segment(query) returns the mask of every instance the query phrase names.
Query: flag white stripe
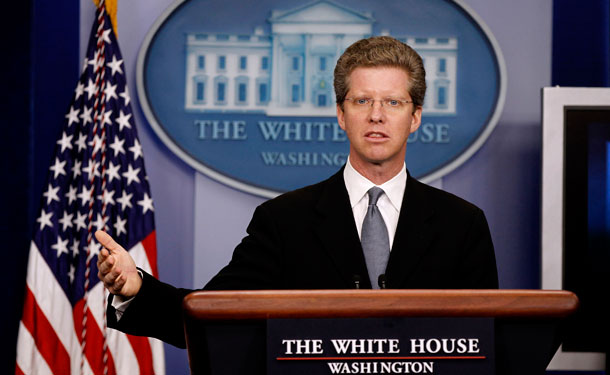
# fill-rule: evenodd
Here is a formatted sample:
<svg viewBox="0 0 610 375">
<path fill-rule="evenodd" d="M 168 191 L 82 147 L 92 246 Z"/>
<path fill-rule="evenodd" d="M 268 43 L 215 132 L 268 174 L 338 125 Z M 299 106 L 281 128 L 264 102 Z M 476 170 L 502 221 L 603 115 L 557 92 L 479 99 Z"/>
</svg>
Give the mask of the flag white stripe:
<svg viewBox="0 0 610 375">
<path fill-rule="evenodd" d="M 35 298 L 39 307 L 53 328 L 60 341 L 70 356 L 71 368 L 72 374 L 79 375 L 80 371 L 80 363 L 81 351 L 80 344 L 74 330 L 73 313 L 72 307 L 62 288 L 58 283 L 53 273 L 39 251 L 35 243 L 32 240 L 31 244 L 28 265 L 27 280 L 27 284 Z"/>
<path fill-rule="evenodd" d="M 18 335 L 17 348 L 17 364 L 25 375 L 33 374 L 40 375 L 52 375 L 52 372 L 48 365 L 42 356 L 38 351 L 33 338 L 22 322 L 20 322 Z"/>
<path fill-rule="evenodd" d="M 156 375 L 165 375 L 165 354 L 163 344 L 160 340 L 153 338 L 148 338 L 150 343 L 152 352 L 153 360 L 153 367 Z"/>
<path fill-rule="evenodd" d="M 113 356 L 117 374 L 140 374 L 139 363 L 135 360 L 136 355 L 130 343 L 125 334 L 113 329 L 107 329 L 107 342 L 109 349 Z"/>
<path fill-rule="evenodd" d="M 136 355 L 126 335 L 114 329 L 109 329 L 108 331 L 107 340 L 109 347 L 115 359 L 115 365 L 117 374 L 140 374 L 139 363 L 136 359 Z"/>
<path fill-rule="evenodd" d="M 129 341 L 125 335 L 116 330 L 106 328 L 107 336 L 106 338 L 108 347 L 113 358 L 115 367 L 117 374 L 138 374 L 140 371 L 138 362 L 133 360 L 135 357 L 135 353 Z M 105 305 L 107 293 L 102 283 L 98 283 L 89 291 L 89 306 L 95 322 L 101 331 L 103 330 L 103 322 Z"/>
<path fill-rule="evenodd" d="M 137 265 L 148 273 L 152 273 L 152 269 L 149 262 L 145 249 L 141 242 L 139 242 L 131 248 L 129 252 L 132 257 Z"/>
<path fill-rule="evenodd" d="M 151 350 L 153 358 L 153 367 L 156 375 L 161 375 L 165 374 L 165 359 L 163 345 L 161 341 L 153 338 L 149 338 L 149 342 L 151 346 Z M 141 242 L 140 241 L 128 251 L 138 266 L 147 272 L 152 274 L 152 271 L 147 254 Z"/>
<path fill-rule="evenodd" d="M 84 364 L 83 375 L 93 375 L 93 372 L 88 362 L 87 358 L 85 358 Z M 81 375 L 81 372 L 79 367 L 75 368 L 72 368 L 71 371 L 72 375 Z M 80 354 L 79 357 L 77 358 L 80 358 Z M 80 367 L 80 362 L 79 365 Z"/>
</svg>

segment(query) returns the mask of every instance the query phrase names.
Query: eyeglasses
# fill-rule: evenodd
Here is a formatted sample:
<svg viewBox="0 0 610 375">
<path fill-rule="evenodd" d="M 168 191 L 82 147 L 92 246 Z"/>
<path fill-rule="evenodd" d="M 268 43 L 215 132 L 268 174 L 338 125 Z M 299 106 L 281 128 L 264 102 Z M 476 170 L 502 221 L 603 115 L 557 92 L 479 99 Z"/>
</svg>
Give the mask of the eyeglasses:
<svg viewBox="0 0 610 375">
<path fill-rule="evenodd" d="M 379 99 L 375 99 L 363 97 L 358 97 L 356 98 L 345 98 L 345 100 L 351 103 L 352 107 L 361 110 L 366 110 L 373 106 L 376 101 L 380 102 L 382 108 L 386 109 L 390 111 L 398 111 L 402 110 L 407 107 L 407 105 L 415 102 L 407 100 L 392 98 Z"/>
</svg>

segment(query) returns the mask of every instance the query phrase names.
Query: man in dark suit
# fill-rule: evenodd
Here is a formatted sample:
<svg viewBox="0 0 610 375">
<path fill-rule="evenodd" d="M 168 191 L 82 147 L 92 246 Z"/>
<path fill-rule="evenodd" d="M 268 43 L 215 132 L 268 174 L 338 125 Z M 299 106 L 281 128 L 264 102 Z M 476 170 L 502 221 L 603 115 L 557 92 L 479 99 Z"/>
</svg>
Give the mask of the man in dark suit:
<svg viewBox="0 0 610 375">
<path fill-rule="evenodd" d="M 353 43 L 340 58 L 334 71 L 338 122 L 350 141 L 349 161 L 337 174 L 322 182 L 280 196 L 264 203 L 257 208 L 247 230 L 248 234 L 236 248 L 231 261 L 203 289 L 332 289 L 381 287 L 394 288 L 498 288 L 498 282 L 494 251 L 487 223 L 482 211 L 470 203 L 443 191 L 424 185 L 408 175 L 404 162 L 408 136 L 419 128 L 425 89 L 425 73 L 422 60 L 410 47 L 390 37 L 374 37 Z M 97 232 L 96 237 L 104 247 L 98 259 L 99 276 L 114 298 L 108 303 L 108 325 L 128 333 L 155 337 L 184 348 L 181 301 L 191 290 L 174 288 L 137 269 L 130 255 L 104 232 Z M 151 311 L 161 324 L 153 324 L 147 316 Z"/>
</svg>

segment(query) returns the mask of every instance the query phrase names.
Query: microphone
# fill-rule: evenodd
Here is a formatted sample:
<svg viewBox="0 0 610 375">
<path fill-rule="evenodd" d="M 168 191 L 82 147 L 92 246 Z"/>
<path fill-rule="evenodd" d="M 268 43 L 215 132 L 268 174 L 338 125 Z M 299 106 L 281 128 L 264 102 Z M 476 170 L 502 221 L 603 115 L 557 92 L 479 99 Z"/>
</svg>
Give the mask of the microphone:
<svg viewBox="0 0 610 375">
<path fill-rule="evenodd" d="M 361 281 L 361 279 L 359 275 L 354 275 L 353 278 L 353 282 L 356 290 L 357 289 L 361 289 L 360 285 Z"/>
<path fill-rule="evenodd" d="M 378 278 L 378 284 L 380 288 L 381 289 L 385 289 L 387 288 L 386 283 L 387 279 L 385 274 L 380 274 Z"/>
</svg>

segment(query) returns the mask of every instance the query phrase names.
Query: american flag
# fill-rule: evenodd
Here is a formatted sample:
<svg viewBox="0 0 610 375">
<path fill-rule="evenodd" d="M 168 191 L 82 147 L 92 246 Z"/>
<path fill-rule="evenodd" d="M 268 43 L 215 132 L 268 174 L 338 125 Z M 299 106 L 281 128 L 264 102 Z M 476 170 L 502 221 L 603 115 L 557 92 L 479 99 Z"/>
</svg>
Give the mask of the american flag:
<svg viewBox="0 0 610 375">
<path fill-rule="evenodd" d="M 105 327 L 105 309 L 107 294 L 97 276 L 96 260 L 101 248 L 92 235 L 98 229 L 104 229 L 128 250 L 139 266 L 157 276 L 154 209 L 144 168 L 142 149 L 138 139 L 131 108 L 123 61 L 103 0 L 98 7 L 81 76 L 74 93 L 56 149 L 41 202 L 41 210 L 35 224 L 35 233 L 30 247 L 25 299 L 17 346 L 16 374 L 161 374 L 165 372 L 162 342 L 154 339 L 126 335 Z"/>
</svg>

